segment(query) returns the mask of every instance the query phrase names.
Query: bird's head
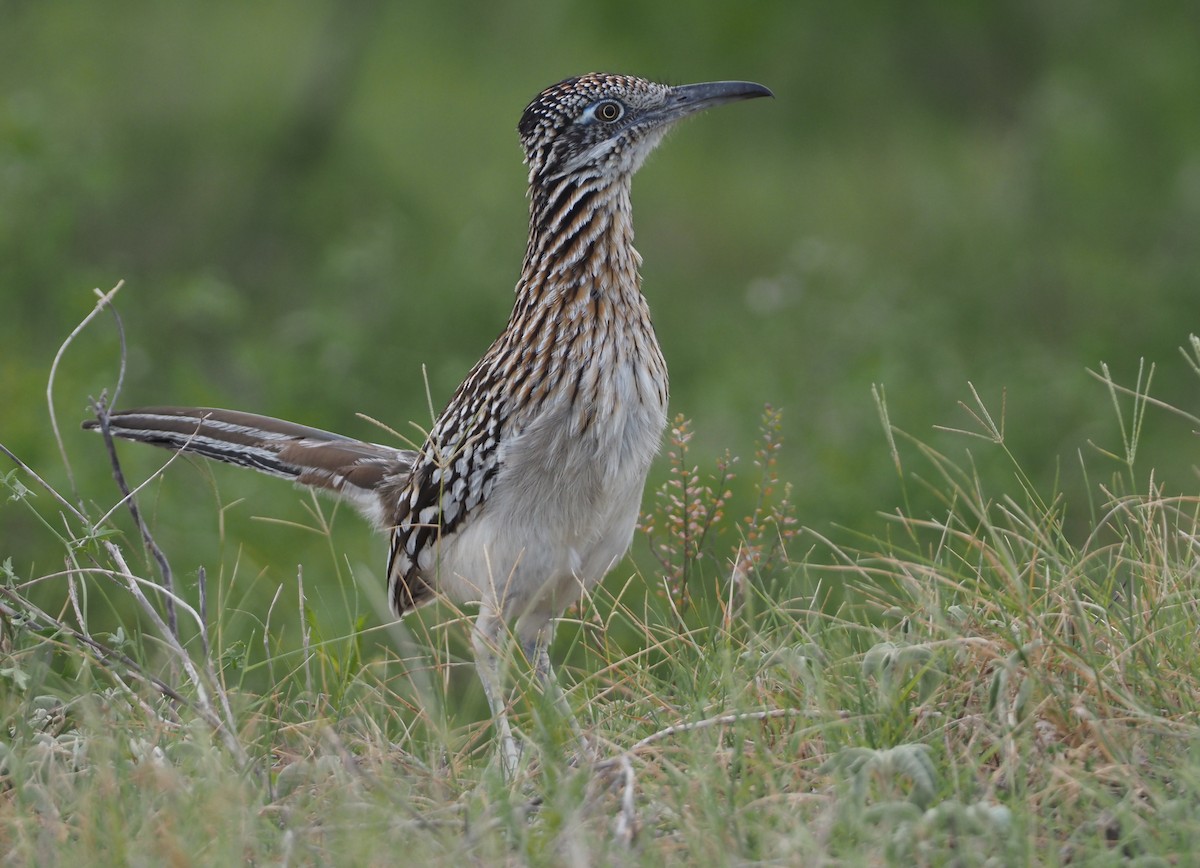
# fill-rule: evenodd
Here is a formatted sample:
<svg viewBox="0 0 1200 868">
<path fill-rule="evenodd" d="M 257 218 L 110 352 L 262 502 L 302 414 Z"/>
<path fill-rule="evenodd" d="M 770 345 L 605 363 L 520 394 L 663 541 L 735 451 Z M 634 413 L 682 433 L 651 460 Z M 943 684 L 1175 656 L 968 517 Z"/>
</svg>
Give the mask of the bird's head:
<svg viewBox="0 0 1200 868">
<path fill-rule="evenodd" d="M 716 105 L 733 101 L 773 95 L 765 86 L 749 82 L 729 81 L 677 86 L 666 85 L 631 76 L 594 73 L 564 80 L 544 90 L 526 107 L 518 128 L 532 183 L 546 183 L 571 175 L 618 179 L 634 173 L 677 120 Z"/>
</svg>

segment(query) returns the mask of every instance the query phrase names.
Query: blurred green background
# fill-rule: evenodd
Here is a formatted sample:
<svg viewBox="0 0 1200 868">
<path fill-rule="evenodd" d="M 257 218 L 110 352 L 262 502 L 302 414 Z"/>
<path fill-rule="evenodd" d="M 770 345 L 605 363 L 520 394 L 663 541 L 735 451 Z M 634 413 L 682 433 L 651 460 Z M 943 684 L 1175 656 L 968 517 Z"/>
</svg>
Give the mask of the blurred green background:
<svg viewBox="0 0 1200 868">
<path fill-rule="evenodd" d="M 183 403 L 248 409 L 380 440 L 358 411 L 402 429 L 430 422 L 425 381 L 437 409 L 506 320 L 526 238 L 525 178 L 514 128 L 525 102 L 550 82 L 597 68 L 680 82 L 742 77 L 770 85 L 778 99 L 728 107 L 685 124 L 636 179 L 633 199 L 646 288 L 672 374 L 672 407 L 695 420 L 694 458 L 704 463 L 727 447 L 749 464 L 762 404 L 782 407 L 787 426 L 782 468 L 804 525 L 872 528 L 900 495 L 869 388 L 884 383 L 895 424 L 957 450 L 933 425 L 969 425 L 958 405 L 972 381 L 997 414 L 1005 395 L 1008 444 L 1041 486 L 1084 487 L 1075 453 L 1091 439 L 1113 449 L 1120 441 L 1104 390 L 1084 370 L 1107 361 L 1118 378 L 1132 383 L 1140 357 L 1156 363 L 1155 395 L 1197 413 L 1200 394 L 1175 349 L 1200 327 L 1200 31 L 1193 4 L 1053 3 L 724 3 L 336 2 L 0 3 L 0 440 L 57 486 L 66 485 L 42 397 L 56 347 L 93 305 L 92 288 L 128 282 L 118 299 L 130 343 L 123 404 Z M 254 515 L 310 523 L 303 494 L 241 471 L 197 472 L 181 462 L 143 500 L 179 573 L 242 576 L 237 605 L 258 613 L 303 562 L 310 591 L 333 618 L 344 603 L 321 583 L 344 555 L 363 589 L 382 582 L 383 548 L 355 519 L 339 519 L 334 540 L 253 520 Z M 107 318 L 95 322 L 66 355 L 55 394 L 81 497 L 107 508 L 116 497 L 100 441 L 77 430 L 88 399 L 116 382 L 118 340 Z M 0 505 L 3 557 L 24 577 L 60 568 L 61 550 L 25 509 Z M 1161 418 L 1143 447 L 1168 490 L 1196 489 L 1197 440 L 1185 422 Z M 156 469 L 166 454 L 130 446 L 121 451 L 135 480 Z"/>
</svg>

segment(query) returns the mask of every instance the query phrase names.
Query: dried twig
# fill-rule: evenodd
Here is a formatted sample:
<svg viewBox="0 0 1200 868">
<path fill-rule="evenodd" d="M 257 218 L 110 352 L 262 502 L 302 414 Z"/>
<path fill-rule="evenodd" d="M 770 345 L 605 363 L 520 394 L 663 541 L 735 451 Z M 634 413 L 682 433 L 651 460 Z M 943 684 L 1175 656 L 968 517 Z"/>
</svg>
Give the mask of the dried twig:
<svg viewBox="0 0 1200 868">
<path fill-rule="evenodd" d="M 70 638 L 88 650 L 108 673 L 141 708 L 159 722 L 168 723 L 117 676 L 111 664 L 115 663 L 123 667 L 132 679 L 147 686 L 181 706 L 195 708 L 195 704 L 163 680 L 148 672 L 135 660 L 127 655 L 96 639 L 86 632 L 74 628 L 40 608 L 10 588 L 0 585 L 0 594 L 9 599 L 14 607 L 0 603 L 0 611 L 6 618 L 22 621 L 30 630 L 52 630 Z M 37 620 L 30 622 L 30 616 Z"/>
<path fill-rule="evenodd" d="M 197 576 L 198 598 L 198 612 L 200 623 L 200 636 L 202 648 L 202 654 L 205 660 L 209 659 L 211 653 L 208 630 L 207 583 L 207 575 L 205 567 L 202 565 L 198 567 Z"/>
<path fill-rule="evenodd" d="M 635 798 L 636 790 L 636 780 L 632 764 L 628 752 L 617 758 L 621 770 L 623 781 L 621 800 L 621 808 L 616 819 L 614 834 L 618 842 L 627 848 L 631 848 L 636 840 L 640 827 L 637 815 Z"/>
<path fill-rule="evenodd" d="M 120 549 L 106 540 L 103 545 L 117 567 L 126 587 L 158 630 L 195 689 L 197 698 L 197 710 L 219 735 L 235 758 L 244 765 L 249 759 L 236 737 L 236 724 L 226 696 L 209 659 L 205 659 L 203 674 L 181 643 L 177 635 L 169 629 L 154 606 L 141 590 L 139 578 L 134 575 L 128 566 Z M 219 700 L 220 710 L 214 705 L 210 691 Z M 190 610 L 195 617 L 199 620 L 198 614 Z"/>
<path fill-rule="evenodd" d="M 179 638 L 177 615 L 175 608 L 175 586 L 172 569 L 166 556 L 150 532 L 142 516 L 132 492 L 127 483 L 117 455 L 110 427 L 110 415 L 104 401 L 100 400 L 92 404 L 108 454 L 114 480 L 122 494 L 122 500 L 126 505 L 143 541 L 152 554 L 159 568 L 163 586 L 167 592 L 166 596 L 167 623 L 170 632 L 175 639 Z"/>
<path fill-rule="evenodd" d="M 72 331 L 59 347 L 51 366 L 47 384 L 46 397 L 51 427 L 71 490 L 76 500 L 82 504 L 57 420 L 53 399 L 53 391 L 58 367 L 68 348 L 77 336 L 105 309 L 114 310 L 111 306 L 112 300 L 125 283 L 121 279 L 108 293 L 103 293 L 98 289 L 94 290 L 99 299 L 95 306 Z M 125 351 L 123 330 L 118 316 L 117 323 L 122 345 L 121 368 L 123 380 Z"/>
<path fill-rule="evenodd" d="M 4 454 L 28 476 L 32 479 L 80 522 L 86 525 L 90 524 L 85 514 L 77 507 L 68 501 L 55 489 L 4 445 L 0 443 L 0 453 Z"/>
<path fill-rule="evenodd" d="M 783 708 L 751 712 L 733 713 L 696 721 L 671 725 L 640 740 L 625 751 L 625 755 L 633 754 L 653 744 L 684 732 L 698 731 L 710 728 L 730 725 L 747 720 L 763 720 L 787 717 L 797 717 L 804 716 L 809 713 L 799 709 Z"/>
</svg>

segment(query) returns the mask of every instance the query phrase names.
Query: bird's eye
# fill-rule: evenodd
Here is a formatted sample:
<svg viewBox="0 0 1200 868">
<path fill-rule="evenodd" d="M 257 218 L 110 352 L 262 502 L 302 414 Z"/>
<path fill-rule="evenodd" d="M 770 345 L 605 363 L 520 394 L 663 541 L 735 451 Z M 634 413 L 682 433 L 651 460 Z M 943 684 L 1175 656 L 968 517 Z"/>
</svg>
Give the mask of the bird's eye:
<svg viewBox="0 0 1200 868">
<path fill-rule="evenodd" d="M 595 108 L 595 116 L 600 120 L 607 123 L 613 122 L 619 119 L 624 113 L 624 108 L 621 103 L 614 100 L 607 100 L 597 104 Z"/>
</svg>

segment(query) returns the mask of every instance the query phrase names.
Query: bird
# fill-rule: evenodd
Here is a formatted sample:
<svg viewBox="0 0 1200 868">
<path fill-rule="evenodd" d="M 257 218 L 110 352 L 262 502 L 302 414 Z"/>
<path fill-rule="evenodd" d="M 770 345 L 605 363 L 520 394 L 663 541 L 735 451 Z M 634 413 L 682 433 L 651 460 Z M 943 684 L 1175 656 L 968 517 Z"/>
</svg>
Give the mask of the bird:
<svg viewBox="0 0 1200 868">
<path fill-rule="evenodd" d="M 528 172 L 529 234 L 510 319 L 449 400 L 418 450 L 368 442 L 266 416 L 222 409 L 165 406 L 126 410 L 83 423 L 86 429 L 107 428 L 112 435 L 238 465 L 342 497 L 389 537 L 386 572 L 390 607 L 397 618 L 438 598 L 479 607 L 471 635 L 475 666 L 489 706 L 504 774 L 512 780 L 522 756 L 507 715 L 506 672 L 508 642 L 516 638 L 543 689 L 583 739 L 554 673 L 548 651 L 556 618 L 602 580 L 631 546 L 648 472 L 667 424 L 668 371 L 641 287 L 640 255 L 633 246 L 631 178 L 678 120 L 718 105 L 774 95 L 766 86 L 745 80 L 668 85 L 629 75 L 592 73 L 565 79 L 541 91 L 525 108 L 517 128 Z"/>
</svg>

